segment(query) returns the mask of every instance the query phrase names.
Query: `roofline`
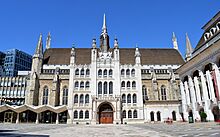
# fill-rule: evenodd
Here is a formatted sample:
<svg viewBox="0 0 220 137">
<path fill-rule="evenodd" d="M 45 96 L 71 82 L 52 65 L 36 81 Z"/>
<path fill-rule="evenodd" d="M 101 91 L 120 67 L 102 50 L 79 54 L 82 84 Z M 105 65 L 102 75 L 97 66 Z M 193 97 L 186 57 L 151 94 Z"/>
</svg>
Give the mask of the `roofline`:
<svg viewBox="0 0 220 137">
<path fill-rule="evenodd" d="M 209 26 L 210 28 L 210 25 L 218 19 L 218 15 L 220 18 L 220 11 L 217 11 L 219 12 L 215 14 L 214 17 L 213 17 L 201 28 L 204 30 L 206 30 Z"/>
</svg>

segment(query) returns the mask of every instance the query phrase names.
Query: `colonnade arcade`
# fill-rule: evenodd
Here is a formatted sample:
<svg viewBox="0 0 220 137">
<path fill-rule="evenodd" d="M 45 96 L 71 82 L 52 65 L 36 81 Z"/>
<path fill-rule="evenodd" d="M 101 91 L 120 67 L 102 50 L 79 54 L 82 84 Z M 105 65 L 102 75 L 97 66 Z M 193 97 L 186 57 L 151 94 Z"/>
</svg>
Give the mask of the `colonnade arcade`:
<svg viewBox="0 0 220 137">
<path fill-rule="evenodd" d="M 196 70 L 191 72 L 191 75 L 188 75 L 183 78 L 180 84 L 181 95 L 182 101 L 182 116 L 183 120 L 187 120 L 188 116 L 193 117 L 194 121 L 195 120 L 201 121 L 201 117 L 200 116 L 201 112 L 205 112 L 207 116 L 207 118 L 205 119 L 212 121 L 216 121 L 220 119 L 220 113 L 219 109 L 220 105 L 220 74 L 219 70 L 220 62 L 218 62 L 219 63 L 218 65 L 214 63 L 209 63 L 204 66 L 203 66 L 201 70 Z"/>
<path fill-rule="evenodd" d="M 35 124 L 42 123 L 55 123 L 57 124 L 62 123 L 66 123 L 69 116 L 68 115 L 66 106 L 50 107 L 52 106 L 31 106 L 27 105 L 17 106 L 10 106 L 6 104 L 7 105 L 0 106 L 0 124 L 1 122 L 10 123 L 37 123 Z"/>
</svg>

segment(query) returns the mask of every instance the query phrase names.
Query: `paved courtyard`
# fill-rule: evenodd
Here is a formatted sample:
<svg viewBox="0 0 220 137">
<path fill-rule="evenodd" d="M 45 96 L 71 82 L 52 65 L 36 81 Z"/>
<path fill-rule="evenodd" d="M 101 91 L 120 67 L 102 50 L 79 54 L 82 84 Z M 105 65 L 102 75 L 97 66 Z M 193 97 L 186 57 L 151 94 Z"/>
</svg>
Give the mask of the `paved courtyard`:
<svg viewBox="0 0 220 137">
<path fill-rule="evenodd" d="M 198 123 L 194 124 L 182 123 L 166 124 L 162 123 L 158 124 L 139 124 L 117 125 L 69 125 L 59 124 L 60 125 L 51 124 L 0 124 L 0 136 L 15 137 L 53 137 L 74 137 L 72 136 L 79 137 L 102 137 L 100 136 L 109 137 L 172 137 L 181 137 L 186 136 L 190 137 L 195 136 L 199 137 L 203 136 L 205 137 L 209 136 L 214 137 L 220 137 L 220 126 L 215 123 L 210 122 L 208 123 Z"/>
</svg>

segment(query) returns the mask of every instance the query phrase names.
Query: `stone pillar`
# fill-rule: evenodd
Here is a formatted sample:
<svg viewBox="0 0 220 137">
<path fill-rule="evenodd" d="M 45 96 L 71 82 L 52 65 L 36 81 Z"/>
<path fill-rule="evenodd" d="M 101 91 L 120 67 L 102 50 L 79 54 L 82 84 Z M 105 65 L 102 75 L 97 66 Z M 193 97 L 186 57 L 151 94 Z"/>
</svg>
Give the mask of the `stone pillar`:
<svg viewBox="0 0 220 137">
<path fill-rule="evenodd" d="M 181 94 L 182 104 L 182 109 L 184 120 L 187 120 L 188 115 L 187 110 L 186 101 L 186 97 L 184 89 L 184 86 L 181 80 L 180 85 Z"/>
<path fill-rule="evenodd" d="M 199 71 L 199 74 L 201 78 L 202 87 L 203 97 L 203 101 L 205 102 L 204 109 L 205 113 L 206 111 L 207 116 L 207 120 L 209 120 L 213 121 L 214 120 L 214 116 L 213 116 L 212 112 L 209 107 L 210 107 L 210 101 L 208 96 L 208 92 L 205 79 L 204 75 L 202 71 Z"/>
<path fill-rule="evenodd" d="M 36 122 L 34 123 L 39 124 L 39 113 L 37 113 L 36 120 Z"/>
<path fill-rule="evenodd" d="M 20 123 L 19 122 L 19 113 L 17 113 L 16 124 Z"/>
<path fill-rule="evenodd" d="M 196 96 L 193 82 L 191 77 L 189 76 L 188 75 L 189 83 L 189 87 L 191 95 L 191 99 L 192 103 L 191 102 L 193 114 L 194 115 L 194 119 L 198 119 L 199 121 L 200 117 L 200 116 L 197 110 L 196 104 L 197 104 L 196 100 Z"/>
<path fill-rule="evenodd" d="M 67 120 L 67 124 L 72 124 L 73 122 L 73 112 L 72 108 L 68 108 L 68 112 L 69 116 Z"/>
<path fill-rule="evenodd" d="M 185 81 L 184 84 L 186 96 L 186 104 L 189 105 L 190 105 L 191 102 L 190 101 L 189 89 L 188 86 L 187 81 Z"/>
<path fill-rule="evenodd" d="M 201 95 L 199 85 L 198 79 L 195 75 L 194 79 L 195 89 L 196 90 L 197 102 L 200 104 L 198 105 L 202 105 L 201 99 Z"/>
<path fill-rule="evenodd" d="M 215 64 L 213 64 L 213 67 L 215 75 L 216 82 L 217 86 L 215 87 L 217 87 L 216 92 L 218 100 L 220 100 L 220 72 L 217 65 Z"/>
<path fill-rule="evenodd" d="M 57 114 L 56 117 L 56 124 L 59 124 L 59 113 L 55 113 Z"/>
<path fill-rule="evenodd" d="M 216 100 L 214 90 L 212 79 L 211 75 L 209 70 L 207 71 L 206 72 L 206 77 L 208 84 L 208 89 L 210 94 L 210 98 L 215 104 L 216 102 Z"/>
</svg>

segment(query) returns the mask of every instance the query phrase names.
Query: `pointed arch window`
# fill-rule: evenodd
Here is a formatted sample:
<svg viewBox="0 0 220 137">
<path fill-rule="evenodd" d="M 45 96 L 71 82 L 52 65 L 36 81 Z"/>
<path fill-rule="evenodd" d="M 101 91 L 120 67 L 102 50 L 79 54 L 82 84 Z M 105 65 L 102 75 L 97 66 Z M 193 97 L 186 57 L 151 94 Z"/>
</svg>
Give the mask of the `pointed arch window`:
<svg viewBox="0 0 220 137">
<path fill-rule="evenodd" d="M 62 101 L 63 105 L 67 105 L 68 101 L 68 88 L 65 86 L 63 89 L 63 103 Z"/>
<path fill-rule="evenodd" d="M 78 117 L 78 111 L 76 109 L 74 112 L 74 119 L 77 119 Z"/>
<path fill-rule="evenodd" d="M 109 94 L 113 94 L 113 82 L 109 82 Z"/>
<path fill-rule="evenodd" d="M 90 70 L 88 69 L 86 69 L 86 76 L 88 77 L 90 74 Z"/>
<path fill-rule="evenodd" d="M 102 82 L 99 82 L 98 85 L 98 93 L 99 95 L 102 94 Z"/>
<path fill-rule="evenodd" d="M 74 97 L 74 103 L 78 103 L 78 95 L 77 93 Z"/>
<path fill-rule="evenodd" d="M 102 70 L 100 68 L 98 71 L 98 77 L 102 77 Z"/>
<path fill-rule="evenodd" d="M 134 77 L 135 75 L 135 69 L 132 69 L 131 72 L 131 76 Z"/>
<path fill-rule="evenodd" d="M 126 95 L 124 93 L 122 96 L 122 103 L 126 103 Z"/>
<path fill-rule="evenodd" d="M 83 76 L 84 74 L 84 69 L 82 68 L 80 72 L 80 75 Z"/>
<path fill-rule="evenodd" d="M 122 81 L 121 86 L 123 88 L 125 88 L 125 81 Z"/>
<path fill-rule="evenodd" d="M 125 74 L 125 70 L 123 68 L 121 71 L 121 76 L 124 76 Z"/>
<path fill-rule="evenodd" d="M 128 94 L 127 97 L 127 103 L 131 103 L 131 94 Z"/>
<path fill-rule="evenodd" d="M 104 94 L 107 94 L 107 82 L 104 82 Z"/>
<path fill-rule="evenodd" d="M 146 89 L 145 85 L 142 86 L 142 93 L 144 102 L 146 100 L 148 100 L 147 91 L 147 87 Z"/>
<path fill-rule="evenodd" d="M 89 102 L 89 96 L 90 95 L 86 94 L 85 99 L 85 103 L 88 104 Z"/>
<path fill-rule="evenodd" d="M 75 75 L 78 76 L 79 74 L 79 69 L 76 69 L 75 71 Z"/>
<path fill-rule="evenodd" d="M 161 87 L 161 96 L 162 100 L 167 100 L 166 93 L 166 88 L 163 84 Z"/>
<path fill-rule="evenodd" d="M 85 112 L 85 119 L 89 119 L 89 111 L 87 109 Z"/>
<path fill-rule="evenodd" d="M 83 119 L 83 112 L 82 109 L 79 113 L 79 119 Z"/>
<path fill-rule="evenodd" d="M 109 72 L 109 77 L 112 77 L 113 73 L 112 69 L 110 69 Z"/>
<path fill-rule="evenodd" d="M 130 70 L 128 68 L 126 71 L 126 75 L 129 76 L 130 76 Z"/>
<path fill-rule="evenodd" d="M 49 104 L 48 103 L 48 91 L 49 91 L 47 86 L 46 85 L 43 89 L 43 100 L 42 104 L 45 105 Z"/>
<path fill-rule="evenodd" d="M 84 82 L 82 80 L 80 83 L 80 88 L 84 88 Z"/>
<path fill-rule="evenodd" d="M 134 110 L 133 114 L 133 118 L 137 118 L 137 110 Z"/>
<path fill-rule="evenodd" d="M 133 94 L 133 103 L 137 103 L 137 95 L 135 94 Z"/>
<path fill-rule="evenodd" d="M 132 88 L 136 88 L 136 82 L 134 80 L 132 83 Z"/>
<path fill-rule="evenodd" d="M 127 84 L 127 88 L 130 88 L 131 84 L 130 86 L 130 81 L 128 81 Z"/>
<path fill-rule="evenodd" d="M 77 80 L 75 83 L 75 88 L 78 88 L 79 86 L 79 82 Z"/>
<path fill-rule="evenodd" d="M 132 111 L 130 109 L 128 112 L 128 118 L 132 118 Z"/>
<path fill-rule="evenodd" d="M 104 77 L 107 77 L 107 70 L 105 69 L 103 73 L 104 73 Z"/>
<path fill-rule="evenodd" d="M 126 110 L 123 110 L 123 118 L 126 118 Z"/>
<path fill-rule="evenodd" d="M 150 113 L 151 121 L 154 121 L 154 112 L 152 110 Z"/>
<path fill-rule="evenodd" d="M 87 81 L 85 85 L 86 88 L 89 88 L 90 86 L 89 81 Z"/>
<path fill-rule="evenodd" d="M 158 111 L 157 114 L 157 121 L 161 121 L 161 112 Z"/>
<path fill-rule="evenodd" d="M 84 102 L 84 95 L 82 93 L 80 96 L 80 104 L 83 104 Z"/>
</svg>

